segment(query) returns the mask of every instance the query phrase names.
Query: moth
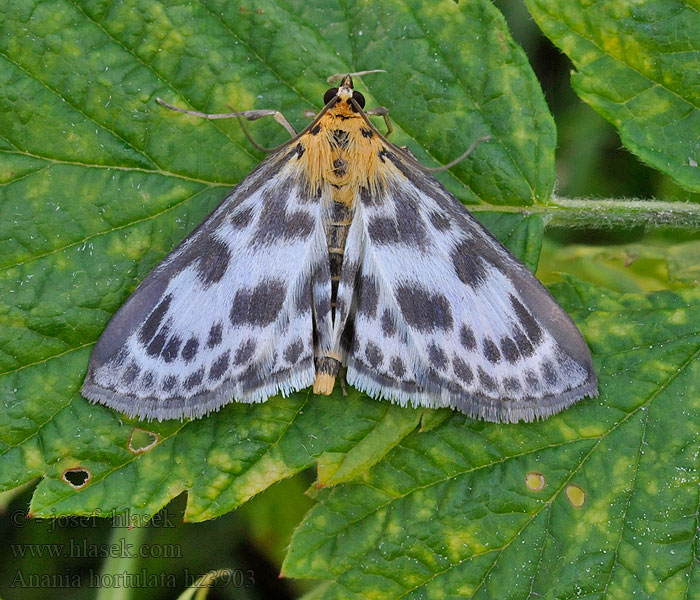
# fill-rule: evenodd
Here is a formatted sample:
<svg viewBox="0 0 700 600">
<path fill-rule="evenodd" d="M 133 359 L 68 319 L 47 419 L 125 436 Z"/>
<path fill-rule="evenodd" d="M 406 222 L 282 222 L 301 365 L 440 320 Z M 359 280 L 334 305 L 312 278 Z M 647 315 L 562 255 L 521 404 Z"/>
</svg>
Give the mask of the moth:
<svg viewBox="0 0 700 600">
<path fill-rule="evenodd" d="M 450 407 L 473 417 L 500 422 L 530 421 L 551 415 L 584 397 L 597 395 L 597 382 L 588 345 L 573 322 L 540 282 L 465 209 L 409 152 L 388 142 L 366 115 L 387 115 L 382 107 L 364 112 L 365 101 L 348 74 L 324 95 L 325 106 L 306 129 L 275 150 L 225 198 L 212 214 L 151 272 L 109 322 L 93 351 L 81 393 L 87 398 L 134 416 L 159 419 L 200 417 L 232 401 L 261 402 L 276 394 L 286 395 L 312 385 L 315 394 L 330 394 L 343 368 L 349 384 L 377 399 L 426 407 Z M 252 111 L 234 114 L 251 120 L 271 114 L 293 133 L 293 128 L 277 111 Z"/>
</svg>

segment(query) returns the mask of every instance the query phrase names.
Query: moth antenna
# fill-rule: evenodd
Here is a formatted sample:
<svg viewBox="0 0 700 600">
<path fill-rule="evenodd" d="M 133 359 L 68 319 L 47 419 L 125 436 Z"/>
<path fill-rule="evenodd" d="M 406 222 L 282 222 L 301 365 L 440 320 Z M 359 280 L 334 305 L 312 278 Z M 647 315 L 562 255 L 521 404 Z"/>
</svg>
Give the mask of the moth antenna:
<svg viewBox="0 0 700 600">
<path fill-rule="evenodd" d="M 356 72 L 348 73 L 337 73 L 332 75 L 327 78 L 327 82 L 330 83 L 341 80 L 348 75 L 352 77 L 359 76 L 376 73 L 386 73 L 386 70 L 380 69 L 374 69 L 372 70 L 368 70 Z"/>
<path fill-rule="evenodd" d="M 249 141 L 254 147 L 260 151 L 268 154 L 273 152 L 285 146 L 295 139 L 295 138 L 276 147 L 272 148 L 268 148 L 261 145 L 257 143 L 249 132 L 244 124 L 243 118 L 240 113 L 236 113 L 234 108 L 230 106 L 228 107 L 235 111 L 233 114 L 235 115 L 243 132 Z"/>
<path fill-rule="evenodd" d="M 233 112 L 227 113 L 207 113 L 181 108 L 168 103 L 162 99 L 158 97 L 155 102 L 169 109 L 177 112 L 211 120 L 237 118 L 245 135 L 254 147 L 263 152 L 270 153 L 275 151 L 287 145 L 300 137 L 291 125 L 279 111 L 271 110 L 253 110 L 241 112 L 235 111 L 234 107 L 228 106 Z M 253 121 L 266 116 L 273 116 L 277 122 L 281 124 L 292 136 L 290 140 L 274 148 L 266 148 L 257 143 L 252 137 L 243 123 L 243 118 Z"/>
<path fill-rule="evenodd" d="M 289 140 L 273 148 L 266 148 L 258 144 L 252 137 L 245 127 L 241 113 L 236 113 L 239 122 L 244 133 L 250 142 L 260 151 L 268 153 L 273 153 L 291 144 L 296 141 L 316 125 L 330 108 L 334 106 L 339 99 L 335 96 L 307 127 Z"/>
<path fill-rule="evenodd" d="M 491 135 L 485 135 L 478 139 L 473 142 L 469 147 L 466 152 L 457 158 L 445 165 L 438 167 L 423 167 L 423 169 L 429 172 L 440 172 L 448 169 L 457 164 L 469 156 L 478 145 L 483 142 L 487 141 L 491 139 Z"/>
</svg>

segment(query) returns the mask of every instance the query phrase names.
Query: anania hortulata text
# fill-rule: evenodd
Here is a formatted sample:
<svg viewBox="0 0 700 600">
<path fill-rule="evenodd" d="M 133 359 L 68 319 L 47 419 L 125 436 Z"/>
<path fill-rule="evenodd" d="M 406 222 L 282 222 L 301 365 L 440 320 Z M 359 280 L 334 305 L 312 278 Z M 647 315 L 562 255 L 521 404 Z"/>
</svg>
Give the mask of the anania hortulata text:
<svg viewBox="0 0 700 600">
<path fill-rule="evenodd" d="M 345 76 L 340 87 L 327 90 L 324 109 L 304 131 L 273 153 L 230 193 L 218 208 L 143 281 L 112 319 L 94 349 L 82 390 L 83 396 L 138 417 L 163 419 L 201 416 L 232 401 L 257 403 L 279 393 L 285 395 L 313 384 L 315 393 L 330 394 L 343 366 L 349 384 L 375 398 L 428 407 L 449 407 L 486 420 L 512 422 L 550 416 L 585 396 L 597 395 L 597 383 L 588 346 L 573 322 L 535 277 L 478 223 L 410 154 L 387 141 L 366 117 L 363 96 L 353 89 L 351 76 Z M 275 111 L 249 111 L 249 119 L 272 113 L 291 130 L 291 126 Z"/>
</svg>

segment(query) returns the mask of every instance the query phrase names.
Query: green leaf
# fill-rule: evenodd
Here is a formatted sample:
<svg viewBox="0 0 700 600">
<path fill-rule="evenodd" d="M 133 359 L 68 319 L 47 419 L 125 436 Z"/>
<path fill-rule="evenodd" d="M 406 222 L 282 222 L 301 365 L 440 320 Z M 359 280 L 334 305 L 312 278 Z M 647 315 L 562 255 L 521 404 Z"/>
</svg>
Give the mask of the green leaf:
<svg viewBox="0 0 700 600">
<path fill-rule="evenodd" d="M 526 4 L 543 32 L 571 58 L 577 70 L 572 76 L 572 84 L 578 95 L 617 128 L 623 144 L 651 166 L 673 177 L 678 184 L 690 190 L 700 191 L 700 38 L 700 11 L 697 3 L 680 0 L 653 0 L 641 2 L 629 2 L 622 0 L 605 0 L 598 2 L 562 0 L 526 0 Z"/>
<path fill-rule="evenodd" d="M 343 2 L 261 2 L 254 8 L 226 1 L 177 5 L 140 0 L 125 4 L 53 1 L 7 2 L 0 19 L 0 235 L 0 420 L 0 485 L 4 490 L 43 475 L 30 506 L 33 515 L 110 513 L 130 508 L 133 515 L 151 515 L 181 491 L 189 491 L 186 518 L 199 521 L 225 513 L 274 482 L 319 462 L 321 483 L 351 478 L 378 461 L 423 419 L 427 428 L 438 426 L 440 418 L 370 400 L 351 390 L 350 397 L 313 398 L 306 392 L 254 406 L 234 404 L 205 419 L 193 422 L 139 423 L 87 402 L 78 396 L 91 348 L 109 319 L 150 270 L 216 206 L 226 192 L 260 160 L 235 122 L 208 121 L 170 112 L 155 104 L 156 96 L 204 111 L 280 107 L 297 127 L 304 127 L 303 109 L 321 109 L 327 74 L 385 66 L 391 74 L 366 76 L 359 84 L 372 106 L 378 100 L 390 107 L 397 143 L 407 143 L 429 161 L 448 162 L 486 132 L 493 138 L 441 178 L 459 197 L 474 202 L 481 195 L 493 203 L 527 204 L 548 197 L 553 185 L 554 127 L 536 80 L 521 50 L 514 44 L 499 13 L 485 0 L 457 5 L 447 0 L 427 7 L 418 2 L 354 5 L 347 14 Z M 536 262 L 542 230 L 522 225 L 523 216 L 492 217 L 494 230 L 532 265 Z M 269 146 L 285 141 L 284 133 L 275 122 L 253 123 L 253 134 Z"/>
<path fill-rule="evenodd" d="M 570 274 L 609 289 L 628 292 L 650 291 L 667 288 L 684 288 L 696 286 L 700 283 L 700 241 L 678 242 L 671 244 L 656 240 L 649 240 L 644 242 L 610 246 L 569 245 L 562 247 L 550 247 L 547 252 L 543 252 L 548 258 L 539 265 L 539 276 L 546 280 L 547 271 L 560 271 L 564 269 Z"/>
<path fill-rule="evenodd" d="M 544 422 L 505 427 L 476 421 L 454 414 L 435 430 L 413 432 L 358 481 L 336 486 L 311 510 L 295 533 L 284 567 L 285 575 L 332 580 L 317 598 L 394 598 L 467 597 L 476 598 L 647 597 L 676 599 L 698 595 L 697 560 L 698 455 L 697 430 L 700 414 L 700 291 L 662 292 L 645 296 L 604 293 L 590 285 L 569 281 L 555 287 L 555 295 L 580 324 L 591 346 L 600 378 L 601 398 L 586 401 Z"/>
<path fill-rule="evenodd" d="M 527 215 L 510 213 L 478 212 L 475 217 L 531 270 L 534 274 L 537 270 L 544 231 L 544 221 L 541 214 Z"/>
<path fill-rule="evenodd" d="M 167 111 L 154 103 L 157 96 L 184 107 L 213 112 L 237 108 L 280 108 L 299 130 L 307 124 L 302 111 L 321 108 L 327 74 L 383 67 L 390 71 L 357 80 L 370 105 L 388 105 L 396 130 L 391 140 L 407 146 L 428 165 L 445 164 L 484 134 L 492 135 L 469 158 L 438 177 L 460 200 L 481 205 L 478 217 L 534 270 L 539 256 L 543 225 L 551 216 L 561 224 L 656 221 L 692 227 L 700 213 L 660 203 L 608 203 L 549 199 L 554 185 L 554 124 L 524 54 L 513 42 L 499 12 L 487 0 L 453 1 L 322 2 L 318 0 L 164 3 L 147 0 L 113 3 L 91 0 L 9 0 L 0 14 L 0 409 L 0 489 L 10 489 L 40 476 L 29 508 L 34 516 L 82 514 L 149 516 L 186 490 L 188 521 L 218 517 L 279 480 L 317 464 L 319 476 L 318 504 L 297 534 L 286 567 L 288 574 L 331 579 L 314 596 L 389 596 L 407 591 L 400 582 L 416 585 L 414 595 L 476 592 L 497 597 L 567 596 L 579 589 L 628 596 L 681 591 L 680 597 L 696 594 L 697 463 L 692 435 L 697 429 L 697 292 L 619 297 L 582 284 L 566 283 L 556 291 L 594 346 L 604 394 L 544 423 L 508 427 L 471 421 L 451 411 L 411 410 L 371 400 L 351 389 L 348 396 L 314 397 L 307 391 L 257 405 L 231 404 L 203 420 L 141 423 L 81 399 L 79 392 L 91 348 L 112 315 L 150 270 L 176 246 L 260 160 L 235 122 L 206 121 Z M 252 135 L 269 147 L 285 141 L 285 133 L 272 121 L 251 124 Z M 543 490 L 526 489 L 525 476 L 532 471 L 546 478 Z M 573 508 L 577 488 L 586 493 L 582 508 Z"/>
</svg>

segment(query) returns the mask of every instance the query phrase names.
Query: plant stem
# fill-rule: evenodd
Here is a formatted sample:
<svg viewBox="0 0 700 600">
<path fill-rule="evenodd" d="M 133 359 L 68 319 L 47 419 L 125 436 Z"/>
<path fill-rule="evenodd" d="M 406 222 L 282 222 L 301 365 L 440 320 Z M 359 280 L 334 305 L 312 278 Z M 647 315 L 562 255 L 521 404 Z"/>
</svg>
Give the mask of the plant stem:
<svg viewBox="0 0 700 600">
<path fill-rule="evenodd" d="M 576 228 L 610 229 L 614 228 L 642 226 L 650 228 L 674 228 L 687 229 L 700 228 L 700 203 L 629 199 L 596 199 L 553 197 L 547 205 L 534 205 L 529 207 L 513 206 L 500 206 L 484 204 L 475 206 L 468 206 L 469 211 L 514 212 L 526 214 L 543 214 L 548 226 Z"/>
</svg>

